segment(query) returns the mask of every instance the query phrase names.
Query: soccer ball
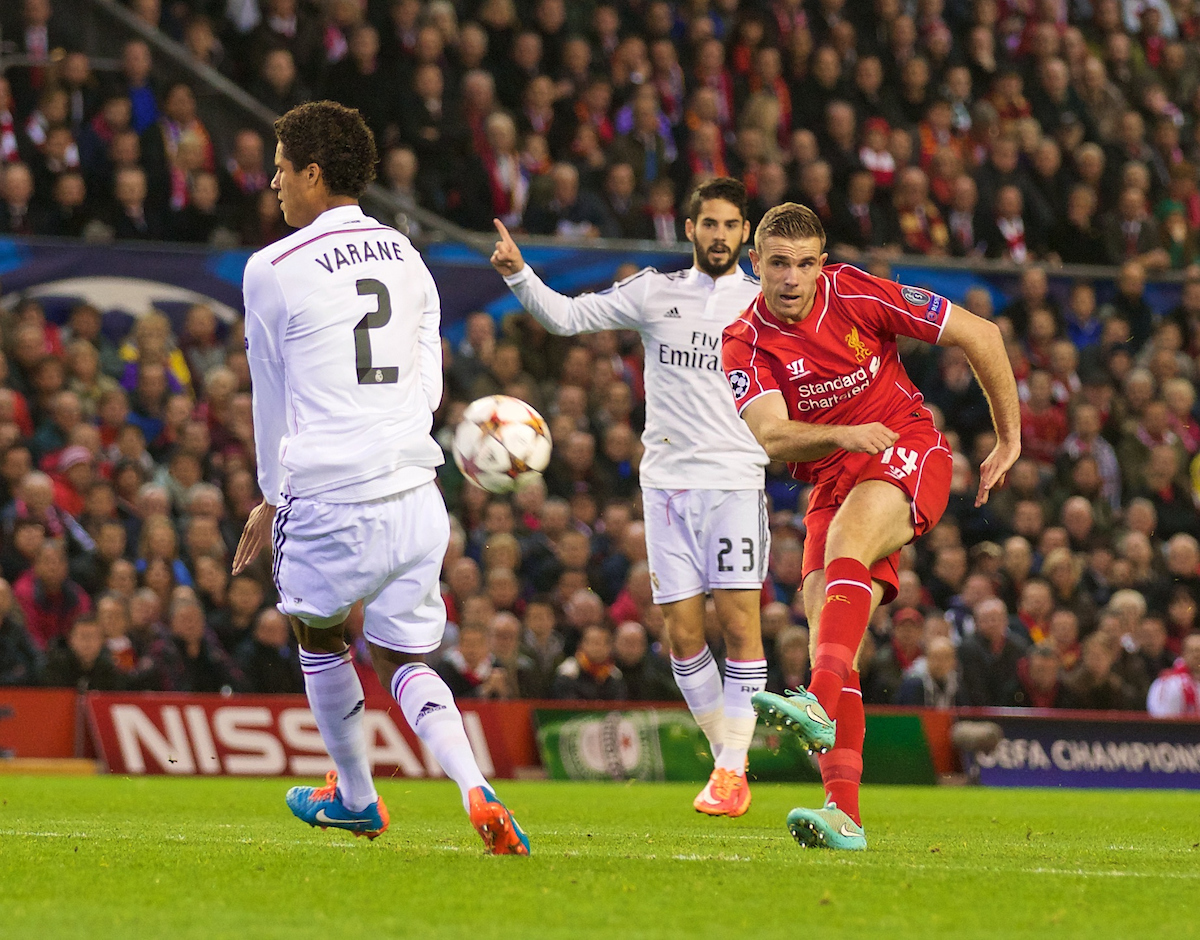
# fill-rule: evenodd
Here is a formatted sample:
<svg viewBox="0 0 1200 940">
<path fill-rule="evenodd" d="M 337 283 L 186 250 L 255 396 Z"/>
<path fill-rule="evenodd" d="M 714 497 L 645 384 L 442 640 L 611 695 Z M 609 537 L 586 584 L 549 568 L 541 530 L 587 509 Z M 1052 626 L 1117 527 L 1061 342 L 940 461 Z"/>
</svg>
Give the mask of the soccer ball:
<svg viewBox="0 0 1200 940">
<path fill-rule="evenodd" d="M 550 460 L 552 443 L 548 425 L 539 413 L 527 403 L 509 396 L 493 395 L 473 401 L 466 409 L 454 433 L 452 450 L 456 465 L 465 476 L 487 491 L 494 493 L 510 492 L 545 469 Z"/>
</svg>

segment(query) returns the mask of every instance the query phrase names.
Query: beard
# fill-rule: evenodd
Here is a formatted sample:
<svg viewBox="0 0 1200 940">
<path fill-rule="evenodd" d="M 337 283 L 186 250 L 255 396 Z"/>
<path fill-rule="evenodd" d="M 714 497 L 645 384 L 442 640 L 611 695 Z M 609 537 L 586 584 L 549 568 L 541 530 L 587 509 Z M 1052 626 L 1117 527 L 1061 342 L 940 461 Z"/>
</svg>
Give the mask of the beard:
<svg viewBox="0 0 1200 940">
<path fill-rule="evenodd" d="M 711 253 L 714 246 L 710 246 L 702 252 L 696 247 L 694 254 L 695 265 L 702 271 L 715 279 L 728 273 L 738 264 L 742 245 L 740 241 L 736 246 L 722 245 L 726 248 L 725 261 L 713 259 Z"/>
</svg>

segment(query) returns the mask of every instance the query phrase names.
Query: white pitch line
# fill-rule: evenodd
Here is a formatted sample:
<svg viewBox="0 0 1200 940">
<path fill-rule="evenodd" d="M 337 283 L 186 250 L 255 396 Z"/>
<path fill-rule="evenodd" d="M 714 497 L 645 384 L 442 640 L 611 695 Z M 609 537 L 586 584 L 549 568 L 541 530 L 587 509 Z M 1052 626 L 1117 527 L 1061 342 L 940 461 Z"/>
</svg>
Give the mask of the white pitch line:
<svg viewBox="0 0 1200 940">
<path fill-rule="evenodd" d="M 1031 869 L 958 864 L 934 865 L 907 863 L 890 858 L 857 856 L 854 860 L 837 858 L 844 864 L 860 867 L 885 867 L 927 872 L 1033 875 L 1092 878 L 1143 878 L 1200 881 L 1200 872 L 1160 872 L 1156 873 L 1112 870 L 1061 869 L 1040 867 Z M 120 832 L 98 836 L 81 832 L 72 833 L 0 829 L 0 837 L 48 838 L 81 840 L 104 839 L 132 841 L 135 837 Z M 584 861 L 591 858 L 623 858 L 631 860 L 659 860 L 658 854 L 640 854 L 618 851 L 560 851 L 548 849 L 543 853 L 549 857 L 577 858 Z M 254 844 L 307 847 L 321 849 L 365 848 L 361 843 L 344 841 L 266 840 L 237 839 L 238 844 L 249 845 Z M 662 860 L 685 861 L 751 862 L 766 860 L 740 855 L 715 854 L 673 854 Z M 197 844 L 229 844 L 230 839 L 192 836 L 168 835 L 169 839 Z M 468 851 L 460 846 L 443 844 L 431 846 L 434 850 L 452 852 Z M 723 837 L 765 841 L 768 837 L 732 835 Z M 700 834 L 706 838 L 723 838 L 718 834 Z"/>
</svg>

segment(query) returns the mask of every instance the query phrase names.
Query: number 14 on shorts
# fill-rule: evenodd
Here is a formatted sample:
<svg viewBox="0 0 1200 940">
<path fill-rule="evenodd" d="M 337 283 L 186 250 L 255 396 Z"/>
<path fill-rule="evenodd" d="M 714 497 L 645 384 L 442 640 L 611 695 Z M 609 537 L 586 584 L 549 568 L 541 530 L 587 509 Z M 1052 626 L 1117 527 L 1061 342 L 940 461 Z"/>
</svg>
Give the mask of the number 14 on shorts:
<svg viewBox="0 0 1200 940">
<path fill-rule="evenodd" d="M 881 463 L 886 466 L 886 472 L 896 480 L 901 480 L 916 471 L 919 456 L 918 452 L 901 447 L 889 447 L 880 454 Z"/>
</svg>

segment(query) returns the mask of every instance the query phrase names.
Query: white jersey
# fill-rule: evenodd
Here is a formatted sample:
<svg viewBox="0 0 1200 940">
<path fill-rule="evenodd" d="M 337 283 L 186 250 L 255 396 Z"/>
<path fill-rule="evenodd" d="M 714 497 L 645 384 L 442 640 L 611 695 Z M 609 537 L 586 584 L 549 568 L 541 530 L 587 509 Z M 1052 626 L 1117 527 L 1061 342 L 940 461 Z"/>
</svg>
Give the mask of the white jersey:
<svg viewBox="0 0 1200 940">
<path fill-rule="evenodd" d="M 253 384 L 253 412 L 260 488 L 267 502 L 277 505 L 283 495 L 339 503 L 362 502 L 390 496 L 433 480 L 445 457 L 431 436 L 432 414 L 443 395 L 439 297 L 432 276 L 407 237 L 365 215 L 357 205 L 329 209 L 308 226 L 253 254 L 245 269 L 246 348 Z"/>
<path fill-rule="evenodd" d="M 695 267 L 665 275 L 649 267 L 604 291 L 571 298 L 550 289 L 527 264 L 519 272 L 504 279 L 525 308 L 553 334 L 568 335 L 614 329 L 631 329 L 640 332 L 645 350 L 646 427 L 642 437 L 645 450 L 639 471 L 642 486 L 665 489 L 762 489 L 767 456 L 738 414 L 723 370 L 721 350 L 723 329 L 746 309 L 760 292 L 758 281 L 738 269 L 715 280 Z"/>
</svg>

